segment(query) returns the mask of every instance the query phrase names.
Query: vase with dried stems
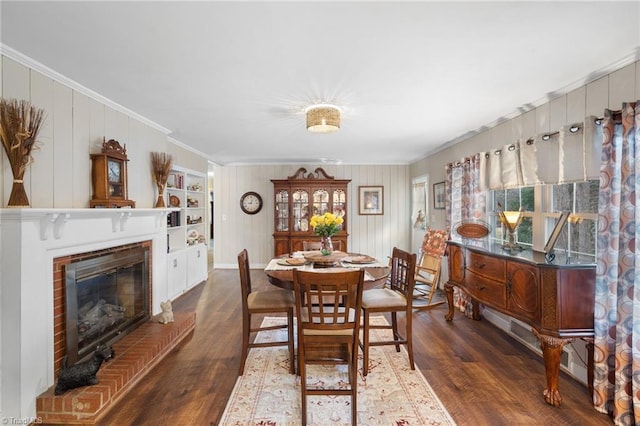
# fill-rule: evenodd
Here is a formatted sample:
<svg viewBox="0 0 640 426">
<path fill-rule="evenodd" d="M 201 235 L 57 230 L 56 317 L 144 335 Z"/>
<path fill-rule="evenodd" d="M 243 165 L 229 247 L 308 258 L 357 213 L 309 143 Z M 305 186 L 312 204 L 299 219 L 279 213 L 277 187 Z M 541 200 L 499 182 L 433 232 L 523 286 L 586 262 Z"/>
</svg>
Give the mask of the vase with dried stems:
<svg viewBox="0 0 640 426">
<path fill-rule="evenodd" d="M 164 200 L 163 195 L 166 184 L 172 165 L 172 156 L 166 153 L 156 152 L 151 152 L 153 178 L 158 190 L 158 197 L 154 208 L 161 208 L 166 206 Z"/>
<path fill-rule="evenodd" d="M 7 207 L 29 207 L 29 201 L 24 186 L 23 179 L 27 166 L 34 161 L 31 152 L 35 148 L 37 136 L 44 118 L 44 110 L 31 105 L 29 101 L 12 99 L 0 99 L 0 138 L 11 167 L 13 178 L 13 183 Z"/>
</svg>

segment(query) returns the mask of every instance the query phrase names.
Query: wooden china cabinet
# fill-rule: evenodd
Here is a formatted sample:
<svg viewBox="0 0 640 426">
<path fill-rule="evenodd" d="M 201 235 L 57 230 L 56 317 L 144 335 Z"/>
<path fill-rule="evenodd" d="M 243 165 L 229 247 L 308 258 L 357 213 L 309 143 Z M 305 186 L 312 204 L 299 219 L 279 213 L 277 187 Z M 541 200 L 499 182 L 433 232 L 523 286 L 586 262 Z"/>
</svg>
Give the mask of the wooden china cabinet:
<svg viewBox="0 0 640 426">
<path fill-rule="evenodd" d="M 336 179 L 328 174 L 321 168 L 316 168 L 313 172 L 309 172 L 304 168 L 299 168 L 295 174 L 285 179 L 272 179 L 274 186 L 274 244 L 276 256 L 303 250 L 303 241 L 320 240 L 319 236 L 315 235 L 309 224 L 312 215 L 321 215 L 328 211 L 343 216 L 344 220 L 341 231 L 332 237 L 332 241 L 341 241 L 341 251 L 347 251 L 348 224 L 347 219 L 347 199 L 349 180 Z"/>
</svg>

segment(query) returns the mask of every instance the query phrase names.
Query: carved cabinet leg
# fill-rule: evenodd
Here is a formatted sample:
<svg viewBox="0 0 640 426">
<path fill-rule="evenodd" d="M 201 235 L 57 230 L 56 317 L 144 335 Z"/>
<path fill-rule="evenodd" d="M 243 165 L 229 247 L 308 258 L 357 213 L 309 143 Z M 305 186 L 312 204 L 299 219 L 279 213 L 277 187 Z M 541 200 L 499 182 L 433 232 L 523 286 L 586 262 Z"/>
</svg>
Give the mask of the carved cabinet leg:
<svg viewBox="0 0 640 426">
<path fill-rule="evenodd" d="M 446 321 L 452 321 L 454 315 L 455 309 L 453 301 L 453 285 L 447 282 L 444 287 L 445 292 L 448 305 L 448 311 L 446 315 L 445 313 L 445 317 Z"/>
<path fill-rule="evenodd" d="M 563 339 L 539 334 L 534 328 L 533 333 L 537 336 L 540 341 L 543 353 L 544 365 L 545 365 L 547 386 L 543 393 L 546 402 L 551 405 L 556 406 L 561 405 L 562 399 L 558 387 L 558 383 L 560 364 L 563 348 L 568 343 L 574 339 Z"/>
</svg>

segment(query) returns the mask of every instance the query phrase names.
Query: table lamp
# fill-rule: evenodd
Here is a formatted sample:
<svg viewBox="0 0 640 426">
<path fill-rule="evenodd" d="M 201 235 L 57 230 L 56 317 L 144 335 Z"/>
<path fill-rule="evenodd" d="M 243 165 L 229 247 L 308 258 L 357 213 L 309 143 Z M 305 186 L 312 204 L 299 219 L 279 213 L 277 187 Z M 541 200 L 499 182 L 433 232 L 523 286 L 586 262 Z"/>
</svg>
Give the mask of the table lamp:
<svg viewBox="0 0 640 426">
<path fill-rule="evenodd" d="M 502 224 L 508 233 L 508 242 L 502 246 L 507 250 L 522 250 L 522 248 L 516 244 L 516 235 L 517 229 L 523 219 L 522 210 L 516 211 L 504 211 L 500 203 L 498 203 L 498 216 Z"/>
</svg>

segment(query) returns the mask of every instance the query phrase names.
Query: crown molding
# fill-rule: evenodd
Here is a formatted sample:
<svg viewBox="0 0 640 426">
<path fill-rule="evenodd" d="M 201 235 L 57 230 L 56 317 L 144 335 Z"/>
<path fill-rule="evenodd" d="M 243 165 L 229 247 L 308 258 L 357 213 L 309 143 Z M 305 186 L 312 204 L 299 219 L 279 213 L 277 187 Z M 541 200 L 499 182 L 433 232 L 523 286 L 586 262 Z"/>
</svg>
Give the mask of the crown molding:
<svg viewBox="0 0 640 426">
<path fill-rule="evenodd" d="M 167 136 L 167 141 L 181 148 L 191 152 L 204 158 L 208 160 L 208 162 L 212 163 L 218 166 L 222 165 L 214 161 L 211 157 L 204 153 L 170 136 Z"/>
<path fill-rule="evenodd" d="M 90 89 L 67 77 L 55 71 L 43 64 L 0 42 L 0 54 L 5 56 L 64 85 L 109 107 L 141 122 L 146 125 L 167 135 L 173 132 L 172 131 L 145 117 L 109 99 Z"/>
</svg>

